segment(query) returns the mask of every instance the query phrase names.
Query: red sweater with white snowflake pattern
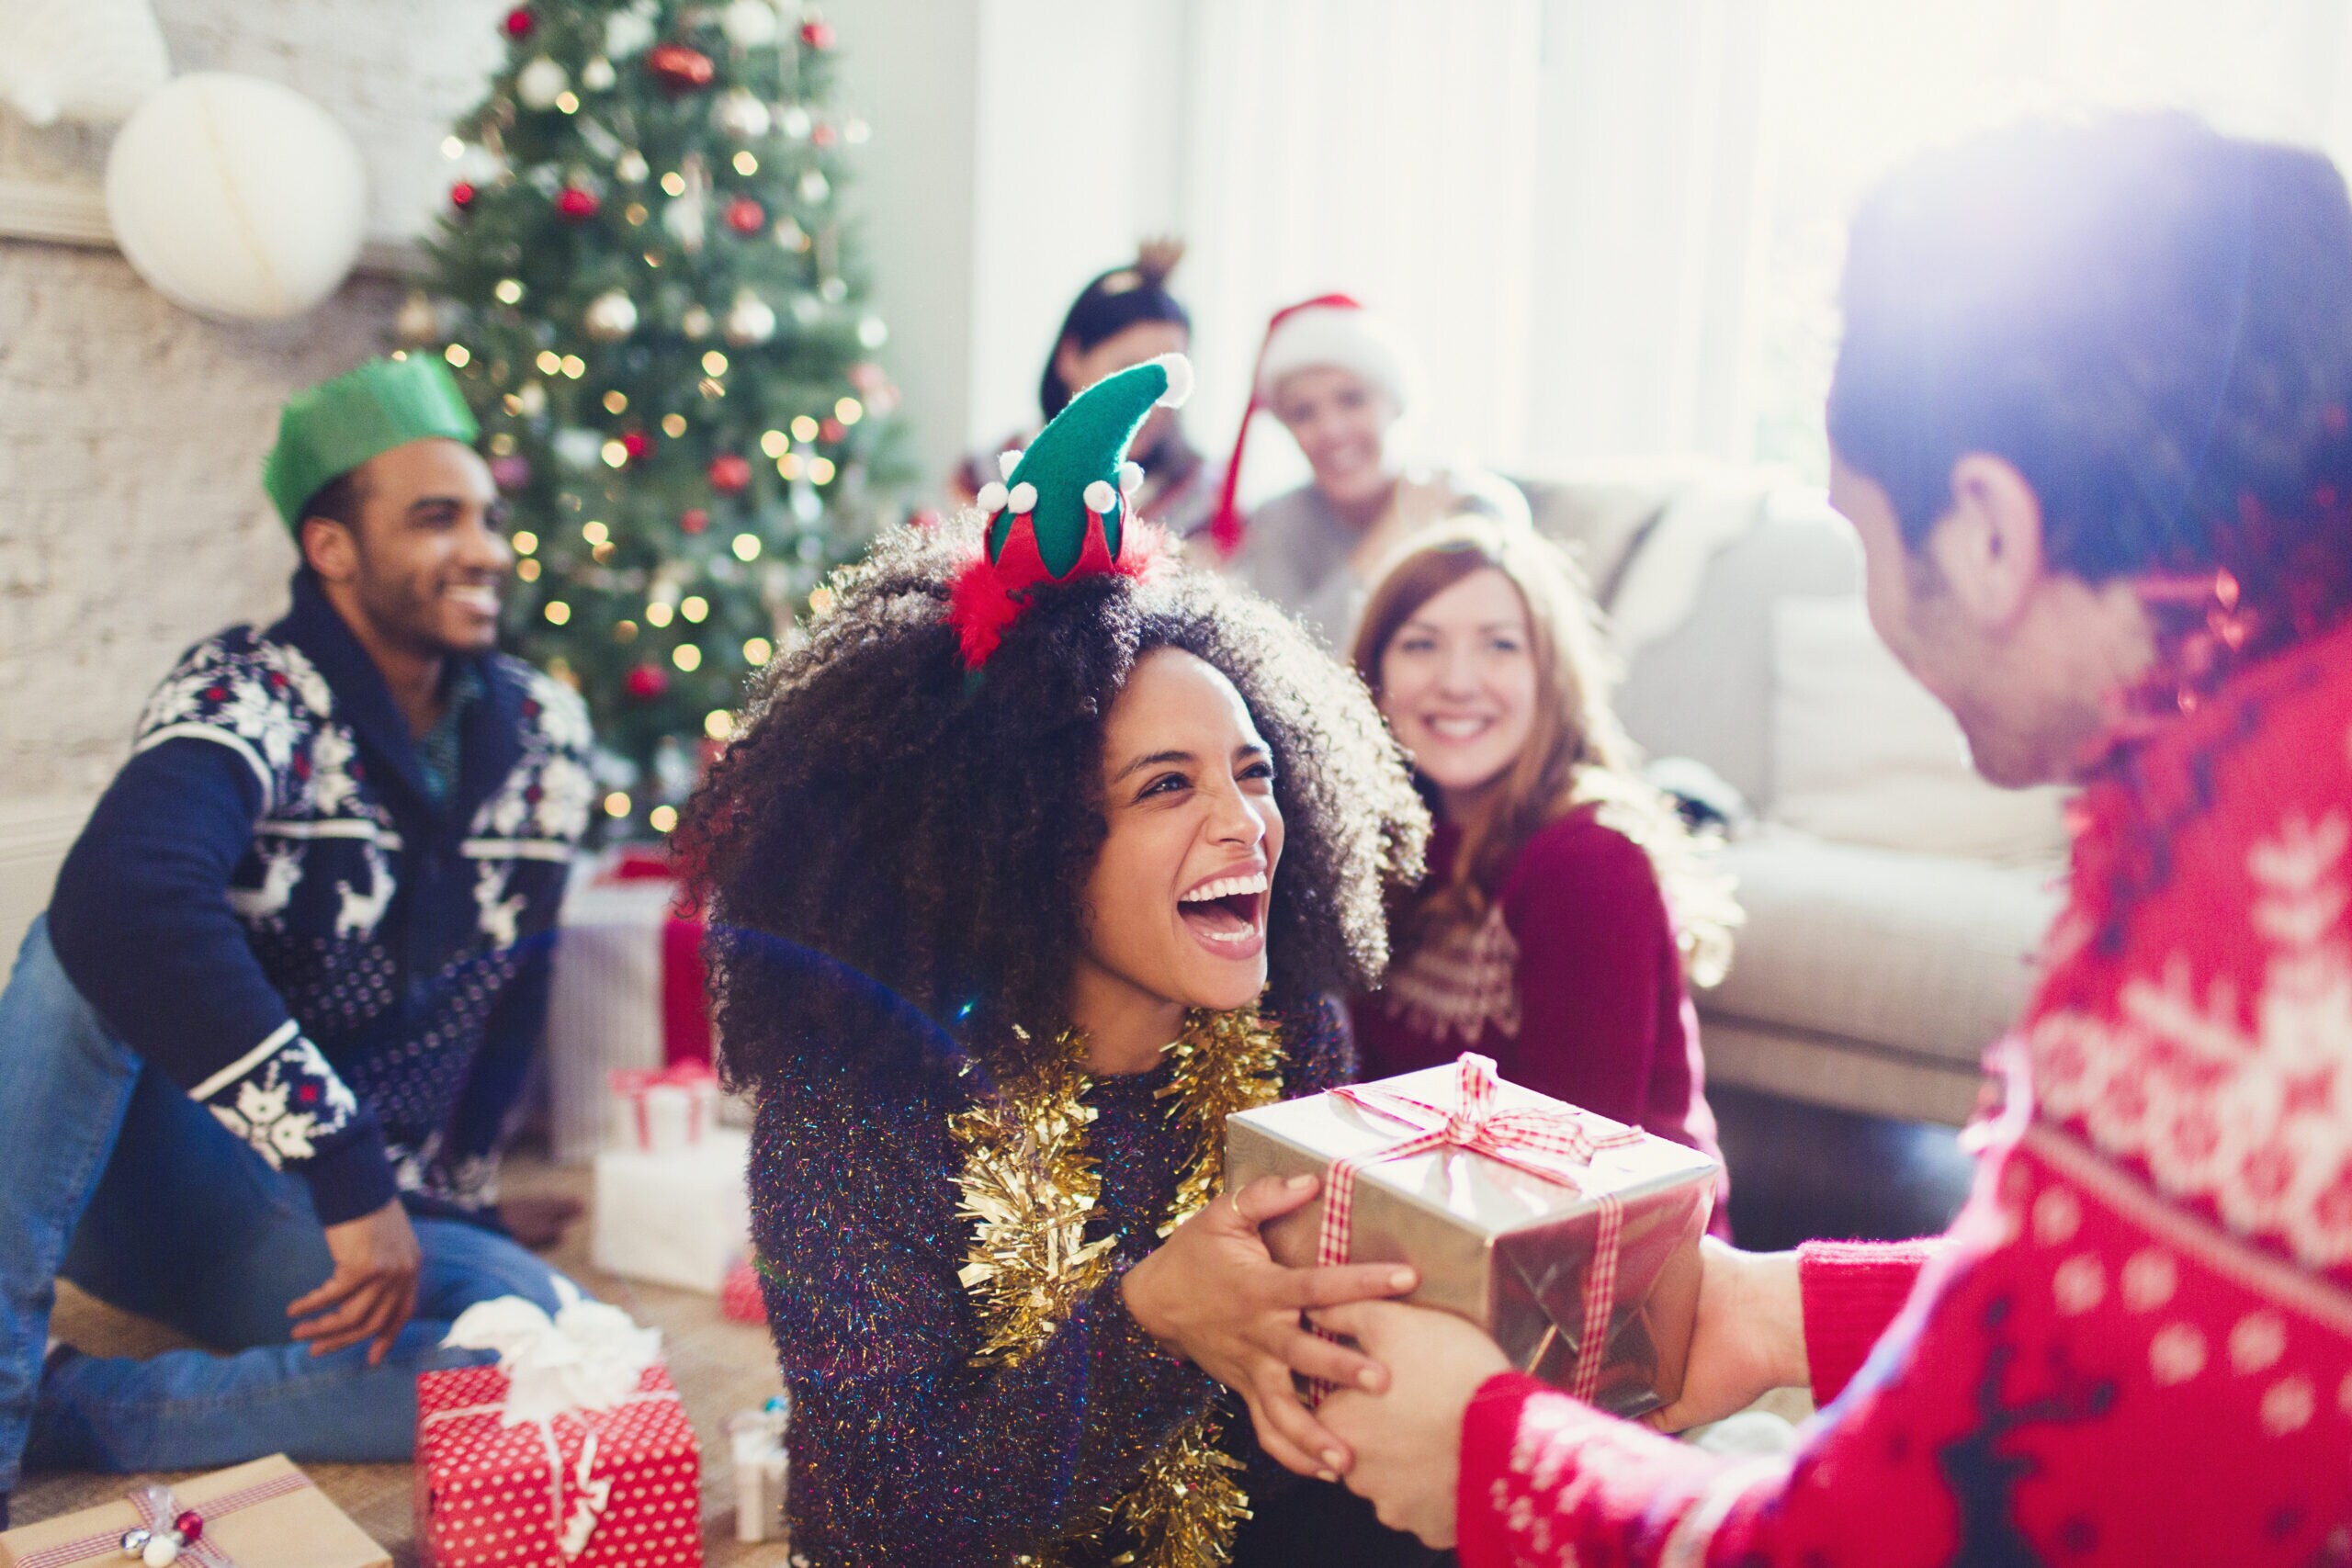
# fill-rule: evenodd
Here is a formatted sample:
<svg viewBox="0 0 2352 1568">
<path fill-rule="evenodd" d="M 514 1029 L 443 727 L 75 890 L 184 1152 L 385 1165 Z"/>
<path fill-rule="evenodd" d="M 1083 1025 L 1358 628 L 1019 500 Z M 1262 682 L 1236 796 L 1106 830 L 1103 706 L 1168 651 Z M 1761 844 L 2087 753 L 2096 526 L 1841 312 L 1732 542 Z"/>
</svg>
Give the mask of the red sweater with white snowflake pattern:
<svg viewBox="0 0 2352 1568">
<path fill-rule="evenodd" d="M 2132 749 L 2083 795 L 2069 904 L 2049 938 L 2046 978 L 2011 1042 L 2013 1106 L 1989 1131 L 1975 1195 L 1928 1260 L 1861 1248 L 1808 1254 L 1804 1270 L 1807 1330 L 1825 1407 L 1792 1456 L 1726 1462 L 1613 1419 L 1513 1373 L 1488 1382 L 1465 1419 L 1460 1495 L 1461 1559 L 1472 1568 L 1531 1565 L 2095 1565 L 2352 1563 L 2352 630 L 2339 629 L 2242 672 L 2210 701 Z M 1917 1280 L 1859 1371 L 1838 1347 L 1868 1332 L 1914 1267 Z"/>
</svg>

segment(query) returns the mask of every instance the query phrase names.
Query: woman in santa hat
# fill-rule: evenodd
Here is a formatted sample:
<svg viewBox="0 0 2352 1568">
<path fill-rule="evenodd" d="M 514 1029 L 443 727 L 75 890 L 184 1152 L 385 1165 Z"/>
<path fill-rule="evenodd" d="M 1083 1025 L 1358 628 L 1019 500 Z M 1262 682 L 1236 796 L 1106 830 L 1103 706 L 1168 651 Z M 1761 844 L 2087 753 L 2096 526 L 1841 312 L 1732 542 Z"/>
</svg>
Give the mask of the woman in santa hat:
<svg viewBox="0 0 2352 1568">
<path fill-rule="evenodd" d="M 1375 568 L 1400 540 L 1427 524 L 1467 511 L 1526 524 L 1525 498 L 1506 479 L 1475 468 L 1433 467 L 1413 462 L 1394 436 L 1412 400 L 1408 359 L 1388 323 L 1344 294 L 1326 294 L 1285 308 L 1273 315 L 1259 357 L 1252 389 L 1209 532 L 1216 552 L 1232 573 L 1344 647 Z M 1290 434 L 1313 470 L 1309 482 L 1262 503 L 1245 518 L 1236 502 L 1237 485 L 1250 424 L 1261 410 L 1272 413 Z"/>
</svg>

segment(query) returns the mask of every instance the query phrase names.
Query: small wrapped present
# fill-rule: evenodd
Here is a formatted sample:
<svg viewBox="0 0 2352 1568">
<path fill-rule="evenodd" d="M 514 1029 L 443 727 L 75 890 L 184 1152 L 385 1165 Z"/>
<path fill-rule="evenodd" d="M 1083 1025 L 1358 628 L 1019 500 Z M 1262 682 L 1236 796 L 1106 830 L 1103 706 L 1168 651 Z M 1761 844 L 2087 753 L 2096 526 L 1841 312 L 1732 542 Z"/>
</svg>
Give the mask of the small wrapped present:
<svg viewBox="0 0 2352 1568">
<path fill-rule="evenodd" d="M 1263 1234 L 1273 1257 L 1290 1265 L 1408 1262 L 1422 1276 L 1411 1301 L 1457 1313 L 1484 1326 L 1516 1366 L 1618 1415 L 1641 1415 L 1678 1396 L 1696 1308 L 1700 1241 L 1710 1218 L 1719 1169 L 1708 1156 L 1498 1079 L 1490 1059 L 1466 1054 L 1457 1063 L 1238 1113 L 1228 1118 L 1227 1179 L 1234 1188 L 1260 1177 L 1312 1174 L 1324 1179 L 1317 1202 L 1270 1224 Z"/>
<path fill-rule="evenodd" d="M 747 1258 L 737 1261 L 729 1270 L 722 1283 L 719 1294 L 721 1315 L 731 1321 L 758 1324 L 766 1322 L 766 1309 L 758 1267 Z"/>
<path fill-rule="evenodd" d="M 447 1344 L 499 1351 L 498 1365 L 420 1374 L 416 1456 L 417 1542 L 427 1568 L 700 1568 L 700 1458 L 694 1433 L 659 1356 L 659 1332 L 639 1327 L 615 1307 L 583 1301 L 560 1280 L 565 1303 L 552 1318 L 527 1300 L 513 1296 L 468 1308 L 452 1325 Z"/>
<path fill-rule="evenodd" d="M 621 849 L 579 863 L 567 892 L 553 963 L 547 1034 L 552 1142 L 559 1163 L 584 1163 L 604 1146 L 611 1119 L 607 1084 L 616 1068 L 656 1071 L 676 1063 L 711 1063 L 713 1055 L 700 921 L 679 905 L 679 888 L 665 861 L 636 849 Z"/>
<path fill-rule="evenodd" d="M 760 1409 L 739 1412 L 728 1421 L 733 1472 L 737 1489 L 737 1541 L 759 1542 L 783 1535 L 790 1466 L 786 1440 L 790 1407 L 788 1394 L 770 1397 Z"/>
<path fill-rule="evenodd" d="M 0 1533 L 0 1568 L 74 1568 L 81 1564 L 174 1563 L 191 1568 L 388 1568 L 391 1559 L 282 1454 L 174 1483 L 131 1485 L 122 1500 Z"/>
<path fill-rule="evenodd" d="M 591 1244 L 596 1268 L 619 1276 L 718 1295 L 731 1265 L 751 1254 L 749 1205 L 745 1183 L 749 1141 L 742 1132 L 722 1127 L 713 1130 L 701 1142 L 676 1154 L 654 1155 L 627 1149 L 606 1150 L 595 1159 Z"/>
<path fill-rule="evenodd" d="M 606 1146 L 658 1155 L 675 1154 L 700 1143 L 716 1123 L 719 1094 L 718 1076 L 706 1063 L 681 1061 L 662 1069 L 616 1068 L 608 1076 L 610 1129 Z"/>
</svg>

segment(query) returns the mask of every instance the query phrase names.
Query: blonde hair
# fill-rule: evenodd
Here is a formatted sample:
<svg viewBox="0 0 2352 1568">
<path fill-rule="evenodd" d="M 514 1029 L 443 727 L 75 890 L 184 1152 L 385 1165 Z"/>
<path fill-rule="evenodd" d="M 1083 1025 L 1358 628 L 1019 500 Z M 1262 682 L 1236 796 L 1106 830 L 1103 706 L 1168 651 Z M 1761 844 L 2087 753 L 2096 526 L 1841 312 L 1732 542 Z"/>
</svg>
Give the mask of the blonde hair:
<svg viewBox="0 0 2352 1568">
<path fill-rule="evenodd" d="M 1461 835 L 1447 879 L 1403 895 L 1391 918 L 1400 953 L 1432 928 L 1482 919 L 1513 861 L 1536 831 L 1570 811 L 1597 802 L 1601 821 L 1640 845 L 1653 864 L 1691 983 L 1712 986 L 1728 968 L 1732 930 L 1743 920 L 1728 878 L 1708 863 L 1707 845 L 1694 840 L 1669 798 L 1639 777 L 1639 754 L 1615 716 L 1609 695 L 1618 673 L 1602 640 L 1600 617 L 1573 564 L 1559 548 L 1523 525 L 1464 514 L 1419 532 L 1384 564 L 1364 608 L 1351 650 L 1352 663 L 1377 700 L 1381 695 L 1381 660 L 1398 631 L 1430 599 L 1482 570 L 1498 570 L 1513 585 L 1526 612 L 1537 690 L 1530 738 L 1498 781 L 1488 807 L 1476 820 L 1456 823 Z"/>
</svg>

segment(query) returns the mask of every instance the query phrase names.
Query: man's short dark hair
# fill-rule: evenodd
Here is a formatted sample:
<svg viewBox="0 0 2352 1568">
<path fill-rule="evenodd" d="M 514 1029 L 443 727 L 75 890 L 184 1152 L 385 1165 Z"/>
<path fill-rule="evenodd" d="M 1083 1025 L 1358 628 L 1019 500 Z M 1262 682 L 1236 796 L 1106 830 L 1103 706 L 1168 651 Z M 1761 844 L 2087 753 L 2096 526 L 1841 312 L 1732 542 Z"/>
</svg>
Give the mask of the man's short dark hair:
<svg viewBox="0 0 2352 1568">
<path fill-rule="evenodd" d="M 1830 437 L 1842 460 L 1885 489 L 1913 549 L 1951 506 L 1950 472 L 1962 454 L 1986 452 L 2013 462 L 2040 497 L 2048 563 L 2094 583 L 2122 576 L 2229 571 L 2252 602 L 2275 602 L 2305 624 L 2320 579 L 2339 602 L 2352 551 L 2346 508 L 2352 503 L 2352 204 L 2335 167 L 2317 152 L 2225 136 L 2187 115 L 2138 113 L 2078 124 L 2035 122 L 1981 135 L 1914 160 L 1868 197 L 1854 223 L 1843 288 L 1844 337 L 1827 411 Z"/>
<path fill-rule="evenodd" d="M 311 493 L 299 513 L 299 519 L 305 521 L 312 517 L 322 517 L 340 524 L 356 535 L 367 490 L 359 468 L 354 468 L 337 476 Z"/>
</svg>

